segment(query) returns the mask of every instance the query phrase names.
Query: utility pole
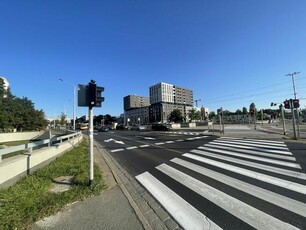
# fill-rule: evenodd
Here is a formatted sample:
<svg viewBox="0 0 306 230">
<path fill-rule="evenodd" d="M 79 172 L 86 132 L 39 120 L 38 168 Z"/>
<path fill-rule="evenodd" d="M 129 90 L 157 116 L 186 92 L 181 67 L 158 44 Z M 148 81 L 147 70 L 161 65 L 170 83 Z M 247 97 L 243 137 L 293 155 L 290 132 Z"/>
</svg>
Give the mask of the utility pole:
<svg viewBox="0 0 306 230">
<path fill-rule="evenodd" d="M 291 103 L 290 101 L 292 108 L 293 121 L 296 125 L 298 134 L 298 137 L 300 137 L 299 118 L 298 111 L 293 107 L 293 103 L 291 99 Z M 295 80 L 295 76 L 301 72 L 292 72 L 294 73 L 290 73 L 285 76 L 291 76 L 293 85 L 294 98 L 295 100 L 297 99 L 296 96 Z M 295 139 L 297 139 L 297 137 L 296 132 L 294 127 L 294 129 L 295 134 L 294 132 Z M 295 125 L 294 126 L 295 128 Z"/>
<path fill-rule="evenodd" d="M 292 77 L 293 87 L 294 95 L 294 99 L 296 99 L 296 95 L 295 84 L 295 77 L 294 79 L 295 75 L 296 75 L 300 73 L 301 72 L 295 72 L 291 73 L 290 75 L 290 73 L 285 76 L 291 76 Z"/>
</svg>

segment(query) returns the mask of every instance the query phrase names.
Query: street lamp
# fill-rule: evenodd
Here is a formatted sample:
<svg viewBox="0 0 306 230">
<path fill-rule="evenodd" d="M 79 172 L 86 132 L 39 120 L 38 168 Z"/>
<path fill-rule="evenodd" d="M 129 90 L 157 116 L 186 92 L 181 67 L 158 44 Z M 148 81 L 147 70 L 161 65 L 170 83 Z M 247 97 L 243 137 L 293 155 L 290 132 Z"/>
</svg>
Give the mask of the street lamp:
<svg viewBox="0 0 306 230">
<path fill-rule="evenodd" d="M 75 125 L 76 109 L 76 86 L 73 84 L 69 82 L 64 80 L 61 78 L 58 79 L 63 82 L 72 86 L 73 88 L 73 130 L 75 130 Z"/>
</svg>

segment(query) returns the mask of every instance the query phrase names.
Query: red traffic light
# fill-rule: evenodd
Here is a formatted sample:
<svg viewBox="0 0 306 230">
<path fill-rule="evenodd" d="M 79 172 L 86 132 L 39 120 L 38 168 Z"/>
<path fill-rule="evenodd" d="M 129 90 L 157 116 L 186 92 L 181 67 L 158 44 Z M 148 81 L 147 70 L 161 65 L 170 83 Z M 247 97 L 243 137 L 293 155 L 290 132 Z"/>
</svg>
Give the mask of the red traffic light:
<svg viewBox="0 0 306 230">
<path fill-rule="evenodd" d="M 283 102 L 284 104 L 285 109 L 290 109 L 290 101 L 288 100 L 286 100 Z"/>
<path fill-rule="evenodd" d="M 300 107 L 299 102 L 299 100 L 298 99 L 294 99 L 293 102 L 293 107 L 295 108 L 299 108 Z"/>
</svg>

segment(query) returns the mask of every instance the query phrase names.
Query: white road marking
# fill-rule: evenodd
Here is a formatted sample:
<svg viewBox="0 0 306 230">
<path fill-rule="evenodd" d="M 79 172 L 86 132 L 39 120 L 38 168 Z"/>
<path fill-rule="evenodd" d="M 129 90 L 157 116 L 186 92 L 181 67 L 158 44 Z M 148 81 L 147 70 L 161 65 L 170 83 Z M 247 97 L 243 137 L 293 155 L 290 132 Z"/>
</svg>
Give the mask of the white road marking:
<svg viewBox="0 0 306 230">
<path fill-rule="evenodd" d="M 124 151 L 124 149 L 120 148 L 122 149 L 117 149 L 111 150 L 111 152 L 115 152 Z"/>
<path fill-rule="evenodd" d="M 246 149 L 257 150 L 265 152 L 275 153 L 287 155 L 292 155 L 292 153 L 288 151 L 275 150 L 271 149 L 264 149 L 256 147 L 248 146 L 243 146 L 235 144 L 231 144 L 214 142 L 210 142 L 210 144 L 217 145 L 221 146 L 219 145 L 225 146 L 234 147 L 238 149 Z"/>
<path fill-rule="evenodd" d="M 160 143 L 155 143 L 155 145 L 162 145 L 166 143 L 163 142 L 158 142 Z"/>
<path fill-rule="evenodd" d="M 247 155 L 245 154 L 228 151 L 215 149 L 209 149 L 205 147 L 199 147 L 199 149 L 207 150 L 219 153 L 222 153 L 228 155 L 240 157 L 248 159 L 250 159 L 265 162 L 274 164 L 281 165 L 289 167 L 301 169 L 300 165 L 296 163 L 291 162 L 287 162 L 273 159 L 261 157 L 256 156 L 252 155 Z M 294 158 L 290 160 L 295 160 L 295 158 Z"/>
<path fill-rule="evenodd" d="M 229 141 L 241 143 L 247 143 L 260 144 L 264 144 L 270 146 L 279 146 L 286 147 L 286 149 L 288 149 L 286 144 L 282 142 L 283 143 L 272 143 L 268 141 L 261 141 L 254 139 L 255 140 L 249 139 L 230 139 L 221 137 L 221 138 L 217 139 L 223 141 Z"/>
<path fill-rule="evenodd" d="M 272 146 L 264 143 L 260 144 L 258 142 L 256 143 L 246 143 L 242 141 L 230 141 L 221 139 L 217 139 L 213 141 L 215 142 L 222 143 L 235 144 L 239 144 L 239 146 L 247 146 L 263 148 L 272 149 L 277 149 L 289 151 L 289 149 L 287 147 L 279 146 L 272 145 L 274 146 Z"/>
<path fill-rule="evenodd" d="M 171 159 L 171 161 L 184 167 L 223 183 L 234 188 L 254 196 L 273 204 L 305 217 L 306 217 L 306 204 L 270 191 L 260 187 L 258 187 L 248 183 L 215 171 L 206 168 L 178 158 Z"/>
<path fill-rule="evenodd" d="M 281 168 L 267 165 L 257 163 L 239 159 L 231 157 L 228 157 L 212 153 L 206 151 L 196 150 L 191 150 L 192 153 L 195 153 L 200 154 L 205 156 L 209 156 L 215 158 L 228 161 L 229 162 L 231 162 L 256 168 L 284 175 L 291 177 L 297 178 L 301 179 L 306 180 L 306 174 Z"/>
<path fill-rule="evenodd" d="M 201 230 L 206 229 L 221 229 L 221 228 L 192 206 L 187 202 L 162 183 L 150 174 L 150 173 L 146 172 L 135 177 L 165 208 L 179 223 L 184 229 L 197 230 L 197 229 Z"/>
<path fill-rule="evenodd" d="M 139 148 L 136 146 L 131 146 L 133 147 L 129 147 L 125 148 L 128 150 L 135 149 Z"/>
<path fill-rule="evenodd" d="M 254 141 L 262 142 L 273 143 L 284 144 L 284 142 L 282 141 L 264 140 L 258 139 L 246 139 L 242 138 L 230 137 L 220 137 L 220 139 L 226 139 L 239 140 Z"/>
<path fill-rule="evenodd" d="M 257 229 L 266 229 L 268 225 L 270 229 L 297 229 L 297 228 L 276 218 L 261 211 L 249 205 L 214 188 L 200 181 L 195 179 L 190 176 L 175 169 L 165 164 L 156 167 L 156 168 L 183 185 L 197 193 L 215 204 L 250 225 Z M 157 194 L 162 196 L 164 194 Z"/>
<path fill-rule="evenodd" d="M 252 171 L 247 169 L 241 168 L 227 164 L 213 160 L 202 157 L 197 156 L 192 154 L 186 153 L 187 154 L 183 154 L 183 156 L 202 162 L 227 170 L 246 176 L 255 179 L 268 183 L 290 190 L 306 195 L 306 186 L 304 185 L 282 179 L 257 172 Z"/>
<path fill-rule="evenodd" d="M 140 145 L 142 146 L 138 146 L 141 148 L 149 147 L 149 145 Z"/>
<path fill-rule="evenodd" d="M 173 141 L 166 141 L 165 143 L 169 144 L 170 143 L 176 143 Z"/>
</svg>

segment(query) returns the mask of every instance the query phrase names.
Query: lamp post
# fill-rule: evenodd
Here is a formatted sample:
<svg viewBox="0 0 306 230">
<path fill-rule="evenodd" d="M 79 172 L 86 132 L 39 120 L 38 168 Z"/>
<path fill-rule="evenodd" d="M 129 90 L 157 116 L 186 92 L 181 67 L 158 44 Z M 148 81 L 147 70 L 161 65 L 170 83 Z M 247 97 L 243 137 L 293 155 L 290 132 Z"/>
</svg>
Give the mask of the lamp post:
<svg viewBox="0 0 306 230">
<path fill-rule="evenodd" d="M 76 86 L 73 84 L 69 82 L 64 80 L 61 78 L 58 79 L 63 82 L 72 86 L 73 88 L 73 130 L 75 130 L 75 125 L 76 109 Z"/>
</svg>

